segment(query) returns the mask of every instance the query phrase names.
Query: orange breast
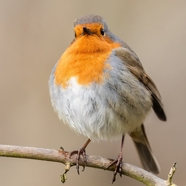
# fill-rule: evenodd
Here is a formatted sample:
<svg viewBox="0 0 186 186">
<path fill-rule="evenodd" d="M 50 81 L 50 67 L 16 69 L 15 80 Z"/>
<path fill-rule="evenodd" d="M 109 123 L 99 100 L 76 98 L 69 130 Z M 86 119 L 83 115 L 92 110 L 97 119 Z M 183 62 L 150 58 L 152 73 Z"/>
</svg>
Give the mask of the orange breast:
<svg viewBox="0 0 186 186">
<path fill-rule="evenodd" d="M 57 85 L 61 85 L 64 89 L 66 87 L 68 82 L 70 78 L 75 77 L 77 78 L 77 82 L 81 85 L 87 85 L 91 83 L 91 82 L 102 83 L 104 79 L 107 75 L 102 72 L 106 68 L 112 68 L 106 62 L 106 61 L 108 57 L 111 53 L 112 49 L 120 46 L 120 44 L 118 43 L 113 43 L 108 39 L 102 39 L 95 35 L 85 35 L 75 40 L 67 49 L 63 54 L 59 60 L 59 61 L 56 67 L 55 76 L 55 82 Z"/>
</svg>

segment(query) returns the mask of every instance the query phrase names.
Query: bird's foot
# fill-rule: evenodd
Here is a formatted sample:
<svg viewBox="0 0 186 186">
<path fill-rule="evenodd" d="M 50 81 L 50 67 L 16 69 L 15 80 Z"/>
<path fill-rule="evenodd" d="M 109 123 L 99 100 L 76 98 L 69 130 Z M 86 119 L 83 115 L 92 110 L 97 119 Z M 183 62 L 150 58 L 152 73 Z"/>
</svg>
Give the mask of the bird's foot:
<svg viewBox="0 0 186 186">
<path fill-rule="evenodd" d="M 82 171 L 86 170 L 85 169 L 85 167 L 87 163 L 86 153 L 85 148 L 80 148 L 82 149 L 76 150 L 71 152 L 69 157 L 71 158 L 71 156 L 74 156 L 72 155 L 77 154 L 76 163 L 76 168 L 78 175 L 79 173 L 79 165 L 80 157 L 82 156 L 83 157 L 83 161 L 84 163 Z"/>
<path fill-rule="evenodd" d="M 71 158 L 72 155 L 77 154 L 76 163 L 76 167 L 78 175 L 79 173 L 79 166 L 80 156 L 84 157 L 83 158 L 83 161 L 84 163 L 82 171 L 86 170 L 85 169 L 86 163 L 87 165 L 86 151 L 87 150 L 85 150 L 88 145 L 89 144 L 91 140 L 89 138 L 80 150 L 76 150 L 71 152 L 69 157 Z"/>
<path fill-rule="evenodd" d="M 123 156 L 121 152 L 116 159 L 108 166 L 105 168 L 107 169 L 114 165 L 115 163 L 115 169 L 113 175 L 112 183 L 114 183 L 116 180 L 116 176 L 118 172 L 121 178 L 122 176 L 122 171 L 123 161 L 122 163 Z"/>
</svg>

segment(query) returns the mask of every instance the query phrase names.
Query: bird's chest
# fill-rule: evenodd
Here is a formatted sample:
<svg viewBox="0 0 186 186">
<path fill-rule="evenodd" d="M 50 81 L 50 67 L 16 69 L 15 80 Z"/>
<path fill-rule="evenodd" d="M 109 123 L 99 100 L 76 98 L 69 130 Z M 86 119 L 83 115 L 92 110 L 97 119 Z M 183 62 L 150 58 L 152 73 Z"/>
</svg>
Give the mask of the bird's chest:
<svg viewBox="0 0 186 186">
<path fill-rule="evenodd" d="M 68 86 L 64 87 L 56 85 L 54 76 L 51 76 L 51 81 L 50 81 L 52 85 L 50 91 L 53 106 L 57 112 L 60 119 L 61 119 L 73 129 L 77 132 L 83 134 L 88 137 L 92 139 L 109 139 L 120 134 L 134 130 L 137 127 L 143 122 L 145 116 L 150 109 L 151 105 L 150 95 L 146 89 L 131 75 L 127 69 L 120 69 L 111 67 L 113 68 L 108 69 L 104 72 L 108 75 L 104 77 L 102 82 L 97 83 L 95 81 L 86 85 L 81 85 L 79 82 L 77 77 L 71 77 L 68 81 Z"/>
<path fill-rule="evenodd" d="M 105 75 L 103 72 L 106 69 L 110 68 L 109 64 L 107 63 L 107 59 L 110 55 L 112 51 L 112 49 L 119 45 L 117 44 L 109 44 L 102 41 L 96 37 L 94 36 L 91 37 L 87 36 L 88 37 L 83 37 L 79 39 L 78 39 L 74 42 L 72 44 L 63 54 L 59 60 L 54 73 L 55 79 L 55 84 L 60 85 L 64 88 L 69 85 L 68 84 L 69 80 L 74 77 L 76 77 L 79 85 L 83 85 L 85 86 L 93 82 L 98 83 L 102 83 Z"/>
</svg>

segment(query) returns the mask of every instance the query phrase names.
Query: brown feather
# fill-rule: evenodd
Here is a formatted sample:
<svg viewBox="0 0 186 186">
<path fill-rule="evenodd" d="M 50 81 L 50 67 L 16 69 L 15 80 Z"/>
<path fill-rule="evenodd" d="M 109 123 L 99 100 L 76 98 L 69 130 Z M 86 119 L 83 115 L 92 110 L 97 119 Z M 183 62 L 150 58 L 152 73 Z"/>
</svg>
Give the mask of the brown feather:
<svg viewBox="0 0 186 186">
<path fill-rule="evenodd" d="M 127 67 L 132 74 L 141 82 L 142 82 L 149 91 L 151 93 L 152 97 L 153 105 L 153 109 L 160 120 L 166 121 L 166 117 L 161 100 L 161 96 L 155 84 L 152 79 L 148 76 L 144 70 L 142 65 L 140 61 L 133 51 L 132 53 L 129 49 L 121 47 L 120 48 L 114 49 L 115 53 L 115 55 L 121 59 Z"/>
<path fill-rule="evenodd" d="M 160 172 L 160 168 L 158 163 L 152 152 L 150 145 L 148 141 L 144 126 L 143 123 L 140 128 L 138 128 L 134 131 L 130 133 L 130 135 L 132 138 L 137 150 L 141 161 L 145 169 L 154 173 L 157 174 Z"/>
</svg>

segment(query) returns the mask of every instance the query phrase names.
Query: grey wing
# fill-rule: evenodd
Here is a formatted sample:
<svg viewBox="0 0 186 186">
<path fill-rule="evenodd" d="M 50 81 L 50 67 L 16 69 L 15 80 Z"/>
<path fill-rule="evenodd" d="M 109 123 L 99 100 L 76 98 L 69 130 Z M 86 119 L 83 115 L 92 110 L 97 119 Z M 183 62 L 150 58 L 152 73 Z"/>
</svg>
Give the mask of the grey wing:
<svg viewBox="0 0 186 186">
<path fill-rule="evenodd" d="M 146 74 L 140 61 L 134 52 L 127 48 L 119 47 L 121 48 L 114 49 L 115 55 L 120 58 L 130 71 L 140 82 L 142 82 L 149 91 L 151 93 L 153 104 L 153 109 L 156 114 L 160 120 L 165 121 L 166 121 L 166 117 L 161 100 L 161 96 L 155 84 L 150 77 Z"/>
</svg>

